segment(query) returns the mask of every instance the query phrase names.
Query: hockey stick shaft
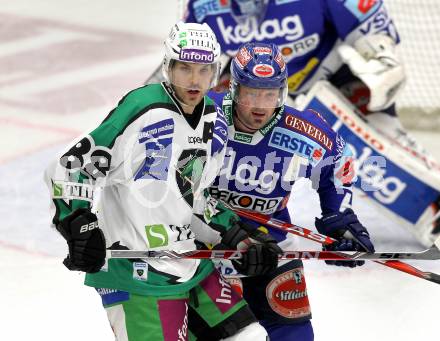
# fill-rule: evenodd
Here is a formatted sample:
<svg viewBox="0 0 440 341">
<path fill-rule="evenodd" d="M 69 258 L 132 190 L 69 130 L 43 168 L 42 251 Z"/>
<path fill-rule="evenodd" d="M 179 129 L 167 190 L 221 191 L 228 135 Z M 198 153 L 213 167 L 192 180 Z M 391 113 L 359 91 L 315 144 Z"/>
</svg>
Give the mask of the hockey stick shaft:
<svg viewBox="0 0 440 341">
<path fill-rule="evenodd" d="M 316 242 L 326 245 L 330 244 L 336 241 L 336 240 L 327 236 L 314 232 L 309 229 L 303 228 L 299 226 L 268 217 L 264 215 L 244 210 L 235 209 L 224 203 L 229 208 L 234 210 L 238 215 L 271 227 L 285 231 Z M 408 274 L 413 276 L 439 284 L 440 284 L 440 275 L 435 273 L 422 271 L 406 263 L 395 260 L 375 260 L 375 262 L 380 264 Z M 192 181 L 186 177 L 184 177 L 179 169 L 175 167 L 176 170 L 179 174 L 193 185 Z"/>
<path fill-rule="evenodd" d="M 237 209 L 233 210 L 240 216 L 268 226 L 288 232 L 325 245 L 331 244 L 337 240 L 314 232 L 305 228 L 260 214 L 248 211 Z M 439 284 L 440 284 L 440 275 L 430 272 L 424 272 L 406 263 L 401 262 L 397 260 L 375 260 L 375 262 L 402 272 Z"/>
<path fill-rule="evenodd" d="M 314 232 L 311 230 L 289 223 L 261 214 L 249 211 L 239 209 L 235 209 L 229 206 L 228 208 L 232 209 L 235 213 L 241 217 L 243 217 L 259 223 L 265 225 L 294 234 L 301 237 L 326 245 L 334 243 L 337 240 L 332 238 L 325 235 Z"/>
<path fill-rule="evenodd" d="M 285 251 L 278 259 L 299 259 L 308 260 L 312 259 L 319 260 L 369 260 L 392 259 L 432 259 L 432 257 L 437 257 L 434 259 L 440 259 L 440 251 L 435 247 L 421 252 L 409 253 L 389 252 L 383 253 L 372 253 L 352 251 L 318 251 L 314 250 L 308 251 Z M 146 251 L 130 250 L 107 250 L 107 258 L 144 258 L 189 259 L 240 259 L 246 251 L 230 250 L 199 250 L 183 251 L 161 250 L 150 250 Z"/>
</svg>

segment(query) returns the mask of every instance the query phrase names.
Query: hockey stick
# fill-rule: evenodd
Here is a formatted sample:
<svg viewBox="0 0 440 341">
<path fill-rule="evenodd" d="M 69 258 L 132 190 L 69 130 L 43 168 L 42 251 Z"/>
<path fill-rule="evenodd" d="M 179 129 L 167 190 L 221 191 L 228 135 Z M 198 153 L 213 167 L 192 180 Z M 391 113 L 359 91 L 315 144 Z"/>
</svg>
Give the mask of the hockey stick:
<svg viewBox="0 0 440 341">
<path fill-rule="evenodd" d="M 273 218 L 261 214 L 239 209 L 233 209 L 240 216 L 271 227 L 288 232 L 325 245 L 329 245 L 337 240 L 315 232 L 308 229 Z M 397 260 L 375 260 L 375 262 L 397 270 L 435 283 L 440 284 L 440 275 L 435 273 L 422 271 L 406 263 L 401 262 Z M 422 252 L 423 253 L 434 249 L 438 250 L 438 246 L 440 246 L 440 237 L 436 242 L 434 246 Z M 397 257 L 391 257 L 387 259 L 400 259 Z M 438 258 L 423 258 L 426 260 L 436 259 Z"/>
<path fill-rule="evenodd" d="M 304 238 L 318 242 L 322 244 L 327 245 L 334 243 L 336 239 L 317 233 L 305 228 L 300 227 L 296 225 L 281 221 L 277 219 L 268 217 L 264 215 L 257 213 L 239 209 L 235 209 L 223 202 L 222 203 L 227 207 L 235 211 L 239 216 L 247 218 L 256 222 L 297 235 Z M 406 263 L 395 260 L 375 260 L 375 262 L 380 264 L 411 275 L 429 281 L 440 284 L 440 275 L 430 272 L 426 272 L 418 269 Z M 181 171 L 176 167 L 173 168 L 180 174 L 180 176 L 189 182 L 194 185 L 191 179 L 182 175 Z M 436 243 L 439 248 L 440 246 L 439 238 Z"/>
<path fill-rule="evenodd" d="M 427 260 L 440 259 L 440 250 L 435 246 L 420 252 L 405 253 L 403 252 L 382 252 L 372 253 L 353 251 L 285 251 L 279 257 L 279 259 L 302 259 L 307 260 L 311 259 L 320 260 L 361 260 L 400 259 Z M 137 258 L 182 259 L 240 259 L 246 251 L 230 250 L 200 250 L 184 251 L 162 250 L 150 250 L 146 251 L 130 250 L 107 250 L 107 258 Z"/>
</svg>

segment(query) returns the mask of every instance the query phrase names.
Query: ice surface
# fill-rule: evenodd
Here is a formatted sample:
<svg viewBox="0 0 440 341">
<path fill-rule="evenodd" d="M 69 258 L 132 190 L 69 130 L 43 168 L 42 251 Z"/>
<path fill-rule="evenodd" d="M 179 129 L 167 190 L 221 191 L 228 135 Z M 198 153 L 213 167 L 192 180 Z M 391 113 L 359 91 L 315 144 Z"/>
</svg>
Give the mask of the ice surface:
<svg viewBox="0 0 440 341">
<path fill-rule="evenodd" d="M 67 271 L 61 263 L 66 251 L 65 241 L 50 228 L 49 199 L 43 179 L 43 171 L 49 162 L 71 139 L 103 118 L 126 92 L 140 84 L 161 61 L 161 43 L 176 18 L 175 1 L 137 1 L 124 2 L 113 0 L 78 1 L 42 0 L 35 2 L 20 0 L 4 0 L 0 9 L 0 121 L 0 218 L 0 264 L 1 280 L 0 289 L 2 340 L 62 340 L 66 341 L 109 340 L 113 337 L 98 295 L 92 289 L 82 285 L 83 275 Z M 305 265 L 309 294 L 312 306 L 316 340 L 360 341 L 381 340 L 436 340 L 437 311 L 435 306 L 440 300 L 440 286 L 373 263 L 353 270 L 330 267 L 316 261 L 307 261 Z M 383 217 L 360 198 L 355 207 L 362 220 L 370 229 L 379 251 L 397 248 L 416 249 L 421 247 L 409 233 Z M 319 214 L 317 198 L 306 183 L 298 185 L 290 207 L 297 223 L 311 228 L 315 215 Z M 415 132 L 416 136 L 440 158 L 440 134 Z M 440 262 L 412 262 L 420 268 L 440 273 Z M 315 243 L 300 241 L 303 248 L 318 248 Z"/>
</svg>

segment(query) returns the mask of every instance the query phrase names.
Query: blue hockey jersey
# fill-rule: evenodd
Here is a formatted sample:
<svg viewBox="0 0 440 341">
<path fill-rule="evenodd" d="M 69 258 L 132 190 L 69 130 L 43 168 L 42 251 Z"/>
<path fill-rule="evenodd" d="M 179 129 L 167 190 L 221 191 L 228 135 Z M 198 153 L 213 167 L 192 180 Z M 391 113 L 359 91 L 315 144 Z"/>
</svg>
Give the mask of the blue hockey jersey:
<svg viewBox="0 0 440 341">
<path fill-rule="evenodd" d="M 287 64 L 289 75 L 289 92 L 293 95 L 307 91 L 317 80 L 326 79 L 340 68 L 342 61 L 336 52 L 335 47 L 342 41 L 351 44 L 362 36 L 379 32 L 389 35 L 398 43 L 399 39 L 396 29 L 381 0 L 270 0 L 266 14 L 257 31 L 246 32 L 244 28 L 237 25 L 230 13 L 230 0 L 189 0 L 185 21 L 190 22 L 205 22 L 213 29 L 221 46 L 223 53 L 234 56 L 240 45 L 246 42 L 254 41 L 277 44 Z"/>
<path fill-rule="evenodd" d="M 254 134 L 243 133 L 235 130 L 232 115 L 232 100 L 229 94 L 211 93 L 209 96 L 222 106 L 228 122 L 228 132 L 229 138 L 223 166 L 209 191 L 212 196 L 220 199 L 235 208 L 246 209 L 272 216 L 283 221 L 290 221 L 287 205 L 295 179 L 304 178 L 310 179 L 320 198 L 321 209 L 323 213 L 337 212 L 343 207 L 350 207 L 352 198 L 351 185 L 354 175 L 351 154 L 345 142 L 324 120 L 317 112 L 310 110 L 301 112 L 287 106 L 281 107 L 274 115 L 267 124 Z M 285 233 L 275 230 L 270 231 L 279 242 L 285 238 Z M 253 222 L 248 221 L 251 225 L 260 226 Z"/>
</svg>

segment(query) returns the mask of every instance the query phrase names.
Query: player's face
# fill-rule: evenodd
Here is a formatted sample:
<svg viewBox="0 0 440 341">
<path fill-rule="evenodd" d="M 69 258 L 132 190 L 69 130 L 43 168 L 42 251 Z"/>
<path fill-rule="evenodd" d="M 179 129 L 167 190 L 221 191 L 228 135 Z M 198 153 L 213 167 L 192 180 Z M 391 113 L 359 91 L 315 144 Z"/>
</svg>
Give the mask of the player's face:
<svg viewBox="0 0 440 341">
<path fill-rule="evenodd" d="M 246 132 L 254 132 L 262 127 L 267 123 L 274 113 L 275 109 L 277 106 L 280 89 L 260 89 L 252 88 L 241 85 L 240 86 L 236 102 L 235 112 L 236 114 L 235 126 L 240 130 Z"/>
<path fill-rule="evenodd" d="M 176 94 L 180 101 L 189 106 L 194 107 L 201 102 L 203 97 L 209 89 L 210 84 L 214 74 L 214 69 L 213 65 L 207 64 L 199 64 L 182 62 L 176 61 L 171 70 L 171 82 Z"/>
</svg>

